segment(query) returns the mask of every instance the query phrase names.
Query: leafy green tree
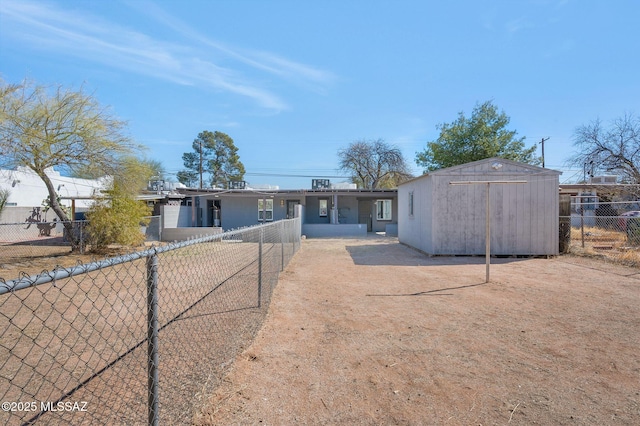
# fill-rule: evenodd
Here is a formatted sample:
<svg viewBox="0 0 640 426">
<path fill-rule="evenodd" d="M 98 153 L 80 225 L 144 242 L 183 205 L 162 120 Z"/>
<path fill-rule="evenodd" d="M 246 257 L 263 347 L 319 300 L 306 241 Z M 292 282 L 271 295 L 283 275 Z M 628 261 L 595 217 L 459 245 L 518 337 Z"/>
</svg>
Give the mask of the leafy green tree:
<svg viewBox="0 0 640 426">
<path fill-rule="evenodd" d="M 640 118 L 631 114 L 626 114 L 614 120 L 609 126 L 605 126 L 600 120 L 596 120 L 586 125 L 582 125 L 575 130 L 574 137 L 574 145 L 577 149 L 577 153 L 568 162 L 580 169 L 598 170 L 606 173 L 618 175 L 623 183 L 640 184 Z"/>
<path fill-rule="evenodd" d="M 416 163 L 423 168 L 425 172 L 458 165 L 487 158 L 496 157 L 537 165 L 541 160 L 535 156 L 536 146 L 526 148 L 524 143 L 525 137 L 518 138 L 516 131 L 506 129 L 511 119 L 503 112 L 499 112 L 496 106 L 490 101 L 484 103 L 476 105 L 469 119 L 461 111 L 457 120 L 451 123 L 445 123 L 437 126 L 440 131 L 439 139 L 427 143 L 426 149 L 416 154 Z"/>
<path fill-rule="evenodd" d="M 61 86 L 47 87 L 27 81 L 20 84 L 8 84 L 0 81 L 0 167 L 12 169 L 18 166 L 28 167 L 41 178 L 47 188 L 50 207 L 64 224 L 68 235 L 75 236 L 69 217 L 58 201 L 59 197 L 53 184 L 46 172 L 49 168 L 57 168 L 71 172 L 89 172 L 115 176 L 119 173 L 122 156 L 133 152 L 137 148 L 124 133 L 125 123 L 116 119 L 91 96 L 83 92 L 66 89 Z M 77 251 L 80 242 L 72 237 L 72 249 Z"/>
<path fill-rule="evenodd" d="M 360 140 L 352 143 L 346 148 L 338 151 L 340 169 L 351 174 L 352 183 L 356 183 L 361 188 L 373 189 L 386 188 L 395 188 L 400 183 L 411 177 L 410 171 L 400 150 L 396 147 L 390 145 L 380 139 L 370 141 Z"/>
<path fill-rule="evenodd" d="M 199 178 L 199 187 L 203 188 L 205 174 L 210 176 L 208 182 L 211 187 L 227 187 L 229 181 L 240 181 L 244 178 L 245 168 L 239 158 L 238 149 L 235 145 L 233 139 L 223 132 L 202 131 L 192 143 L 193 152 L 184 153 L 182 158 L 186 170 L 180 171 L 177 175 L 178 180 L 185 185 L 191 186 L 196 178 Z"/>
</svg>

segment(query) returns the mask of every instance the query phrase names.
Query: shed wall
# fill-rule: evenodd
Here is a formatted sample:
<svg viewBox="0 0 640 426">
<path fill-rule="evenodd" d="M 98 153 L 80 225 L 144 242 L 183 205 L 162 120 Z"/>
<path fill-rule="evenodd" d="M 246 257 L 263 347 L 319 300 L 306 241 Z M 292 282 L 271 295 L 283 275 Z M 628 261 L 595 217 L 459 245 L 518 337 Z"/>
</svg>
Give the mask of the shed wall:
<svg viewBox="0 0 640 426">
<path fill-rule="evenodd" d="M 403 184 L 398 189 L 399 219 L 398 234 L 401 242 L 433 255 L 481 255 L 485 253 L 486 211 L 486 184 L 450 185 L 451 181 L 503 181 L 526 180 L 527 184 L 491 184 L 490 198 L 491 216 L 491 253 L 495 255 L 558 255 L 558 202 L 559 172 L 500 159 L 489 159 L 434 172 Z M 414 195 L 414 215 L 409 215 L 409 195 L 412 191 Z M 503 166 L 495 171 L 492 167 L 493 162 L 499 162 Z"/>
<path fill-rule="evenodd" d="M 486 184 L 458 185 L 449 185 L 451 181 L 513 180 L 520 179 L 528 180 L 527 184 L 492 184 L 490 189 L 491 227 L 491 253 L 498 255 L 553 255 L 558 253 L 558 179 L 556 175 L 516 176 L 510 174 L 491 174 L 489 179 L 486 174 L 442 175 L 433 176 L 434 196 L 438 201 L 433 207 L 433 248 L 431 254 L 455 254 L 476 255 L 485 253 L 486 203 Z"/>
<path fill-rule="evenodd" d="M 432 189 L 431 180 L 426 176 L 421 178 L 400 186 L 398 190 L 398 237 L 401 242 L 427 253 L 432 253 L 432 233 L 433 229 L 432 222 Z M 409 211 L 409 194 L 413 192 L 413 214 L 411 215 Z"/>
</svg>

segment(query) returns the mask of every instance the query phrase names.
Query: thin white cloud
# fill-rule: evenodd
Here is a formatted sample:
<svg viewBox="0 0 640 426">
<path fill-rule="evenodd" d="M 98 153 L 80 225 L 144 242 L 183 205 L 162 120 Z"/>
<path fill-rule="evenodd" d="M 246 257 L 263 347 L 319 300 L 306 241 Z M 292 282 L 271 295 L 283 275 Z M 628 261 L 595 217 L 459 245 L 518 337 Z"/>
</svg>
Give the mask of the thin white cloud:
<svg viewBox="0 0 640 426">
<path fill-rule="evenodd" d="M 506 22 L 505 27 L 506 31 L 511 34 L 527 29 L 531 29 L 536 27 L 524 18 L 519 18 Z"/>
<path fill-rule="evenodd" d="M 228 57 L 260 70 L 282 77 L 298 81 L 308 81 L 325 85 L 335 80 L 335 75 L 329 72 L 290 60 L 270 52 L 235 48 L 212 39 L 196 31 L 190 26 L 159 8 L 155 3 L 147 1 L 127 1 L 128 5 L 137 10 L 144 11 L 145 15 L 149 16 L 185 37 L 217 50 Z"/>
<path fill-rule="evenodd" d="M 94 16 L 57 8 L 49 4 L 26 1 L 4 0 L 0 11 L 5 35 L 21 39 L 37 49 L 46 49 L 62 55 L 72 55 L 120 69 L 183 85 L 196 86 L 236 94 L 250 99 L 269 110 L 280 111 L 288 108 L 286 102 L 273 92 L 254 83 L 235 69 L 216 64 L 208 50 L 212 48 L 245 65 L 280 76 L 289 80 L 297 79 L 322 85 L 330 81 L 332 77 L 330 73 L 288 60 L 267 52 L 242 53 L 231 49 L 192 31 L 187 25 L 171 17 L 151 3 L 133 3 L 160 22 L 177 31 L 183 36 L 201 42 L 185 44 L 153 38 L 136 30 Z"/>
</svg>

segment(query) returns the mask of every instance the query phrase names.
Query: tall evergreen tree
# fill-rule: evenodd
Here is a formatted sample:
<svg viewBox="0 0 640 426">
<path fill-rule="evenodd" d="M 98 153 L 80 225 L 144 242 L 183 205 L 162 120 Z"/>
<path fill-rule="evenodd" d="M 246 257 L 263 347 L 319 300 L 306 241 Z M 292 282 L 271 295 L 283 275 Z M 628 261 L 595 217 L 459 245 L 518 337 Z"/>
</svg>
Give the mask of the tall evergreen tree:
<svg viewBox="0 0 640 426">
<path fill-rule="evenodd" d="M 233 139 L 225 133 L 220 132 L 202 131 L 192 143 L 193 151 L 184 153 L 182 158 L 185 169 L 178 172 L 177 177 L 180 182 L 188 186 L 192 186 L 195 180 L 200 188 L 206 186 L 226 188 L 229 181 L 240 181 L 244 178 L 245 168 L 239 158 L 238 149 L 235 145 Z"/>
</svg>

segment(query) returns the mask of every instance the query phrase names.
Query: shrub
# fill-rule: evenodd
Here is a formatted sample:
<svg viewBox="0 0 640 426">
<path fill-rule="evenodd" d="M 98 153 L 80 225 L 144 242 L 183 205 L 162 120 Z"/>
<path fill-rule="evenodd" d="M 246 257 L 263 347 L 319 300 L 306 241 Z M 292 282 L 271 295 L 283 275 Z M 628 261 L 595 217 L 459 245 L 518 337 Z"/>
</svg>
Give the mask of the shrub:
<svg viewBox="0 0 640 426">
<path fill-rule="evenodd" d="M 144 242 L 145 236 L 141 230 L 141 225 L 148 225 L 149 220 L 144 218 L 150 215 L 150 208 L 143 202 L 137 200 L 130 194 L 116 188 L 110 191 L 111 198 L 97 200 L 85 215 L 89 222 L 87 228 L 89 236 L 88 240 L 92 251 L 97 252 L 103 251 L 111 244 L 116 244 L 128 246 L 138 246 Z"/>
</svg>

